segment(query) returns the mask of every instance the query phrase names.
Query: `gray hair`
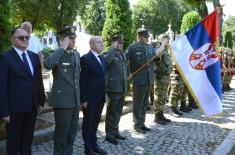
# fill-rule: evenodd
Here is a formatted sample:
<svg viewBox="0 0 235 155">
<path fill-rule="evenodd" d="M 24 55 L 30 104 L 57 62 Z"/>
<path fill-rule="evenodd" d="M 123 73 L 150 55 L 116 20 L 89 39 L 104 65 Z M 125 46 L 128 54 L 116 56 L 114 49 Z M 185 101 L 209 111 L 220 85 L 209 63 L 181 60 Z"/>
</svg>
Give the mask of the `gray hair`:
<svg viewBox="0 0 235 155">
<path fill-rule="evenodd" d="M 26 26 L 31 25 L 32 28 L 32 24 L 30 22 L 26 21 L 27 22 L 23 22 L 21 25 L 21 28 L 24 28 Z"/>
<path fill-rule="evenodd" d="M 97 39 L 101 39 L 101 37 L 99 36 L 92 36 L 90 39 L 89 43 L 90 45 L 91 46 L 95 44 Z"/>
</svg>

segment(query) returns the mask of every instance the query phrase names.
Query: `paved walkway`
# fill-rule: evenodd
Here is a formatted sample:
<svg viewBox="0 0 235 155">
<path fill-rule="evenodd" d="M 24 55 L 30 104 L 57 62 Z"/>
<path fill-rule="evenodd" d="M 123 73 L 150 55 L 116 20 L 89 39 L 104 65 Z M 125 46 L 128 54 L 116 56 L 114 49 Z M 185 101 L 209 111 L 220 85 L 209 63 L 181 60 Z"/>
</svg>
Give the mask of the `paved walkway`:
<svg viewBox="0 0 235 155">
<path fill-rule="evenodd" d="M 222 142 L 230 132 L 231 130 L 235 128 L 235 89 L 223 94 L 223 114 L 213 119 L 205 118 L 199 110 L 194 110 L 189 113 L 184 113 L 183 117 L 179 118 L 169 115 L 169 109 L 167 104 L 166 109 L 166 116 L 172 120 L 172 123 L 165 125 L 160 125 L 153 122 L 154 116 L 152 112 L 148 112 L 146 119 L 146 125 L 153 130 L 145 134 L 141 134 L 134 131 L 132 125 L 132 113 L 129 113 L 121 117 L 120 128 L 121 134 L 128 138 L 127 140 L 121 141 L 119 145 L 113 145 L 105 141 L 104 124 L 100 122 L 98 134 L 98 144 L 107 151 L 109 155 L 211 155 Z M 33 155 L 51 155 L 53 151 L 53 145 L 52 136 L 49 135 L 48 137 L 44 137 L 45 142 L 35 142 L 32 149 L 33 151 Z M 84 153 L 83 142 L 81 134 L 81 130 L 79 130 L 74 147 L 74 155 L 83 155 Z M 45 117 L 47 117 L 52 120 L 52 114 Z M 0 152 L 1 155 L 5 153 Z"/>
<path fill-rule="evenodd" d="M 153 122 L 154 116 L 151 112 L 147 114 L 146 125 L 152 128 L 152 131 L 145 134 L 140 134 L 135 132 L 132 127 L 132 113 L 126 114 L 121 118 L 120 127 L 121 134 L 126 136 L 127 140 L 123 141 L 117 146 L 111 144 L 104 140 L 105 136 L 104 129 L 104 123 L 100 123 L 99 127 L 98 136 L 98 144 L 108 152 L 108 154 L 112 155 L 128 155 L 140 154 L 149 155 L 208 155 L 212 154 L 215 149 L 219 146 L 229 133 L 235 126 L 235 91 L 233 90 L 224 94 L 223 103 L 223 107 L 224 111 L 223 115 L 217 117 L 213 119 L 209 119 L 202 116 L 199 110 L 195 110 L 189 113 L 185 113 L 183 117 L 179 118 L 173 117 L 168 114 L 166 116 L 174 121 L 168 125 L 160 125 Z M 52 154 L 53 146 L 53 140 L 33 145 L 33 155 L 47 155 Z M 74 153 L 78 155 L 82 155 L 84 151 L 83 146 L 83 141 L 81 135 L 81 131 L 79 131 L 77 135 L 76 141 L 74 147 Z M 165 112 L 168 113 L 168 105 Z"/>
</svg>

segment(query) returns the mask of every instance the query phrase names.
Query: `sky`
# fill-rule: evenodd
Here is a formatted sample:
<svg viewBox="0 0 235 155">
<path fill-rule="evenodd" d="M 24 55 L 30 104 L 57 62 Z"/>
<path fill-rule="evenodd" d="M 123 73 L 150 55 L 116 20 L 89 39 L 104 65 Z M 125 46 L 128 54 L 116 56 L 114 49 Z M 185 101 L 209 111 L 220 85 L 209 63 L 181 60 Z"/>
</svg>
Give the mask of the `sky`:
<svg viewBox="0 0 235 155">
<path fill-rule="evenodd" d="M 233 0 L 220 0 L 221 5 L 225 4 L 224 8 L 223 6 L 223 10 L 225 17 L 224 15 L 225 20 L 229 15 L 235 16 L 235 10 L 234 5 L 235 7 L 235 1 Z M 213 7 L 212 3 L 208 3 L 207 5 L 208 7 L 209 13 L 213 11 Z M 131 7 L 134 3 L 135 4 L 140 0 L 129 0 Z"/>
</svg>

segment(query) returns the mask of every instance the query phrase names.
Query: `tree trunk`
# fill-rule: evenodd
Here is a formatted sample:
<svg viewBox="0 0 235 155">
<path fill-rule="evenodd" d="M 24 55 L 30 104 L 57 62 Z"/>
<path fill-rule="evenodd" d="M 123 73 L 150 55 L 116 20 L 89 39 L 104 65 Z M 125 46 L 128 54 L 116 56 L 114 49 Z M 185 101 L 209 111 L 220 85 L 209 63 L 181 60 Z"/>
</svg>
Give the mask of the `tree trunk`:
<svg viewBox="0 0 235 155">
<path fill-rule="evenodd" d="M 206 17 L 208 14 L 207 6 L 206 5 L 206 1 L 203 2 L 198 5 L 198 12 L 201 17 L 202 18 Z"/>
<path fill-rule="evenodd" d="M 223 9 L 221 5 L 219 0 L 217 0 L 213 2 L 214 9 L 220 10 L 219 11 L 218 17 L 219 31 L 219 43 L 221 47 L 223 44 L 222 28 L 223 20 Z"/>
</svg>

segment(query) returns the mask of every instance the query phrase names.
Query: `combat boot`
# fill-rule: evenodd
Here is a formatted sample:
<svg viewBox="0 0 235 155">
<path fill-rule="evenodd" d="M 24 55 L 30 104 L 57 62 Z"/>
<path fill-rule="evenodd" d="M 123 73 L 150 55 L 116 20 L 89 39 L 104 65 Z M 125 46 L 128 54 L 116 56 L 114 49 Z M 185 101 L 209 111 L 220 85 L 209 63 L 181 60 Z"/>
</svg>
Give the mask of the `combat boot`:
<svg viewBox="0 0 235 155">
<path fill-rule="evenodd" d="M 198 109 L 199 108 L 195 101 L 194 100 L 190 102 L 189 103 L 189 107 L 193 109 Z"/>
<path fill-rule="evenodd" d="M 198 109 L 199 108 L 195 101 L 191 95 L 188 96 L 189 102 L 189 107 L 193 109 Z"/>
<path fill-rule="evenodd" d="M 154 122 L 158 123 L 159 124 L 166 125 L 167 123 L 163 118 L 161 115 L 160 111 L 159 113 L 155 114 Z"/>
<path fill-rule="evenodd" d="M 185 102 L 182 103 L 181 101 L 180 111 L 185 112 L 187 113 L 191 111 L 191 108 L 188 108 Z"/>
<path fill-rule="evenodd" d="M 164 122 L 171 122 L 171 120 L 166 118 L 163 113 L 163 111 L 160 112 L 161 117 L 166 121 Z"/>
<path fill-rule="evenodd" d="M 183 116 L 183 113 L 179 112 L 181 111 L 178 111 L 177 107 L 171 107 L 171 112 L 174 116 L 174 114 L 178 116 Z"/>
</svg>

